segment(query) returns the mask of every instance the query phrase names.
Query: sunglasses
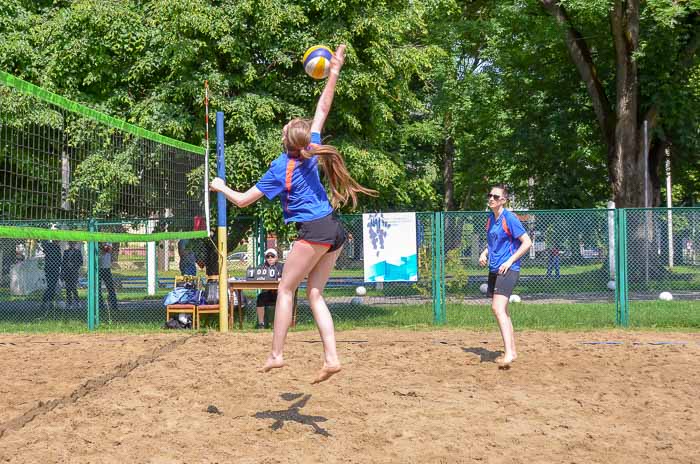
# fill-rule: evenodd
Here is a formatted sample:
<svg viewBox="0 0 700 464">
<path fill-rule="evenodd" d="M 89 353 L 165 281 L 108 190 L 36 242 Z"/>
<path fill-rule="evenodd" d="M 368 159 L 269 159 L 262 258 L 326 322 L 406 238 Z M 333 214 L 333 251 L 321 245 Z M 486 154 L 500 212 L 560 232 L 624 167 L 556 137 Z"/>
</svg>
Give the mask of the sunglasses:
<svg viewBox="0 0 700 464">
<path fill-rule="evenodd" d="M 487 193 L 487 198 L 492 198 L 497 201 L 498 201 L 504 198 L 503 196 L 497 194 L 493 194 L 489 193 L 488 195 Z"/>
<path fill-rule="evenodd" d="M 272 254 L 268 254 L 264 256 L 267 258 L 276 257 L 276 256 Z"/>
</svg>

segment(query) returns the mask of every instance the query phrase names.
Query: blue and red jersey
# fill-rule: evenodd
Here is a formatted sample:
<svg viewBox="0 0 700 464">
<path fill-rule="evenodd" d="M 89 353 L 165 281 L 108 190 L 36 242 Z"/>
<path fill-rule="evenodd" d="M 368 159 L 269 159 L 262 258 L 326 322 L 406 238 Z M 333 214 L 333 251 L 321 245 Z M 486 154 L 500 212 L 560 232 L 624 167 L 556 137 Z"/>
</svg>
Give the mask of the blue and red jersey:
<svg viewBox="0 0 700 464">
<path fill-rule="evenodd" d="M 487 220 L 487 234 L 489 265 L 490 272 L 497 272 L 500 266 L 513 256 L 519 247 L 520 243 L 519 239 L 526 231 L 522 224 L 515 214 L 510 211 L 504 209 L 502 213 L 496 221 L 495 215 L 491 212 Z M 516 260 L 510 268 L 515 271 L 520 271 L 520 260 Z"/>
<path fill-rule="evenodd" d="M 307 159 L 291 157 L 286 153 L 282 153 L 279 157 L 272 162 L 269 169 L 258 182 L 255 186 L 270 200 L 279 197 L 282 205 L 285 223 L 294 222 L 307 222 L 327 216 L 333 212 L 325 188 L 320 179 L 318 168 L 318 160 L 316 156 Z M 321 144 L 321 138 L 319 133 L 311 132 L 311 144 Z"/>
</svg>

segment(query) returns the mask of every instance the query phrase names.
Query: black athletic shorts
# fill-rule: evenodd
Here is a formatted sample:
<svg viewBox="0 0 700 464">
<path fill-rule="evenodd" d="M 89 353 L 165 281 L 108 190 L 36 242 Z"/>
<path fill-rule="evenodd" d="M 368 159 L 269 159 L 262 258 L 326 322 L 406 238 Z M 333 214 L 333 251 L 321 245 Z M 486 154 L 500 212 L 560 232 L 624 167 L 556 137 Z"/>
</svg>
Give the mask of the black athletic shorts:
<svg viewBox="0 0 700 464">
<path fill-rule="evenodd" d="M 277 297 L 277 291 L 271 290 L 267 291 L 263 291 L 258 295 L 256 303 L 256 307 L 275 306 Z"/>
<path fill-rule="evenodd" d="M 519 276 L 519 271 L 514 271 L 509 269 L 505 274 L 501 274 L 494 272 L 489 272 L 488 278 L 487 297 L 491 297 L 495 294 L 502 295 L 508 297 L 512 295 L 513 290 L 517 283 Z"/>
<path fill-rule="evenodd" d="M 296 226 L 298 233 L 297 241 L 307 242 L 311 244 L 327 246 L 329 252 L 335 251 L 342 247 L 346 240 L 346 232 L 342 224 L 333 214 L 330 214 L 322 218 L 306 222 L 297 222 Z"/>
</svg>

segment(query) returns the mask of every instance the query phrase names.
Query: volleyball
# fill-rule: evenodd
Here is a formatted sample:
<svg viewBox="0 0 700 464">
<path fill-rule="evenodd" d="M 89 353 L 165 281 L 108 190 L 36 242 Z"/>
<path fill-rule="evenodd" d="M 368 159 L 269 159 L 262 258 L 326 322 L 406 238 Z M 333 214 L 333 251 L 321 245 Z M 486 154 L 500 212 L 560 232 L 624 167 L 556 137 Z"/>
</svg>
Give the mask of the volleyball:
<svg viewBox="0 0 700 464">
<path fill-rule="evenodd" d="M 309 76 L 315 79 L 322 79 L 327 77 L 330 71 L 330 64 L 333 52 L 328 47 L 321 45 L 317 45 L 309 48 L 305 53 L 302 60 L 305 71 Z"/>
</svg>

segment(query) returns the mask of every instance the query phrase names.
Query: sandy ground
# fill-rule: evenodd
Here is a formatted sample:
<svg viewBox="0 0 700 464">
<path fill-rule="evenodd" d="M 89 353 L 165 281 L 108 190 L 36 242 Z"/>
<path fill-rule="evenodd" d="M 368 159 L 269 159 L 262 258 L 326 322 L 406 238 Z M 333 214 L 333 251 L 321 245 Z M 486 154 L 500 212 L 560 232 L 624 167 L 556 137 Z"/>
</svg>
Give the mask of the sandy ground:
<svg viewBox="0 0 700 464">
<path fill-rule="evenodd" d="M 338 346 L 345 370 L 322 385 L 309 385 L 321 362 L 321 346 L 314 331 L 290 333 L 286 355 L 288 367 L 264 375 L 258 372 L 269 347 L 271 333 L 108 335 L 0 335 L 0 462 L 21 463 L 551 463 L 700 463 L 700 357 L 700 334 L 620 332 L 567 333 L 517 332 L 520 358 L 509 371 L 499 370 L 493 362 L 501 347 L 499 333 L 464 331 L 355 330 L 338 333 Z"/>
</svg>

